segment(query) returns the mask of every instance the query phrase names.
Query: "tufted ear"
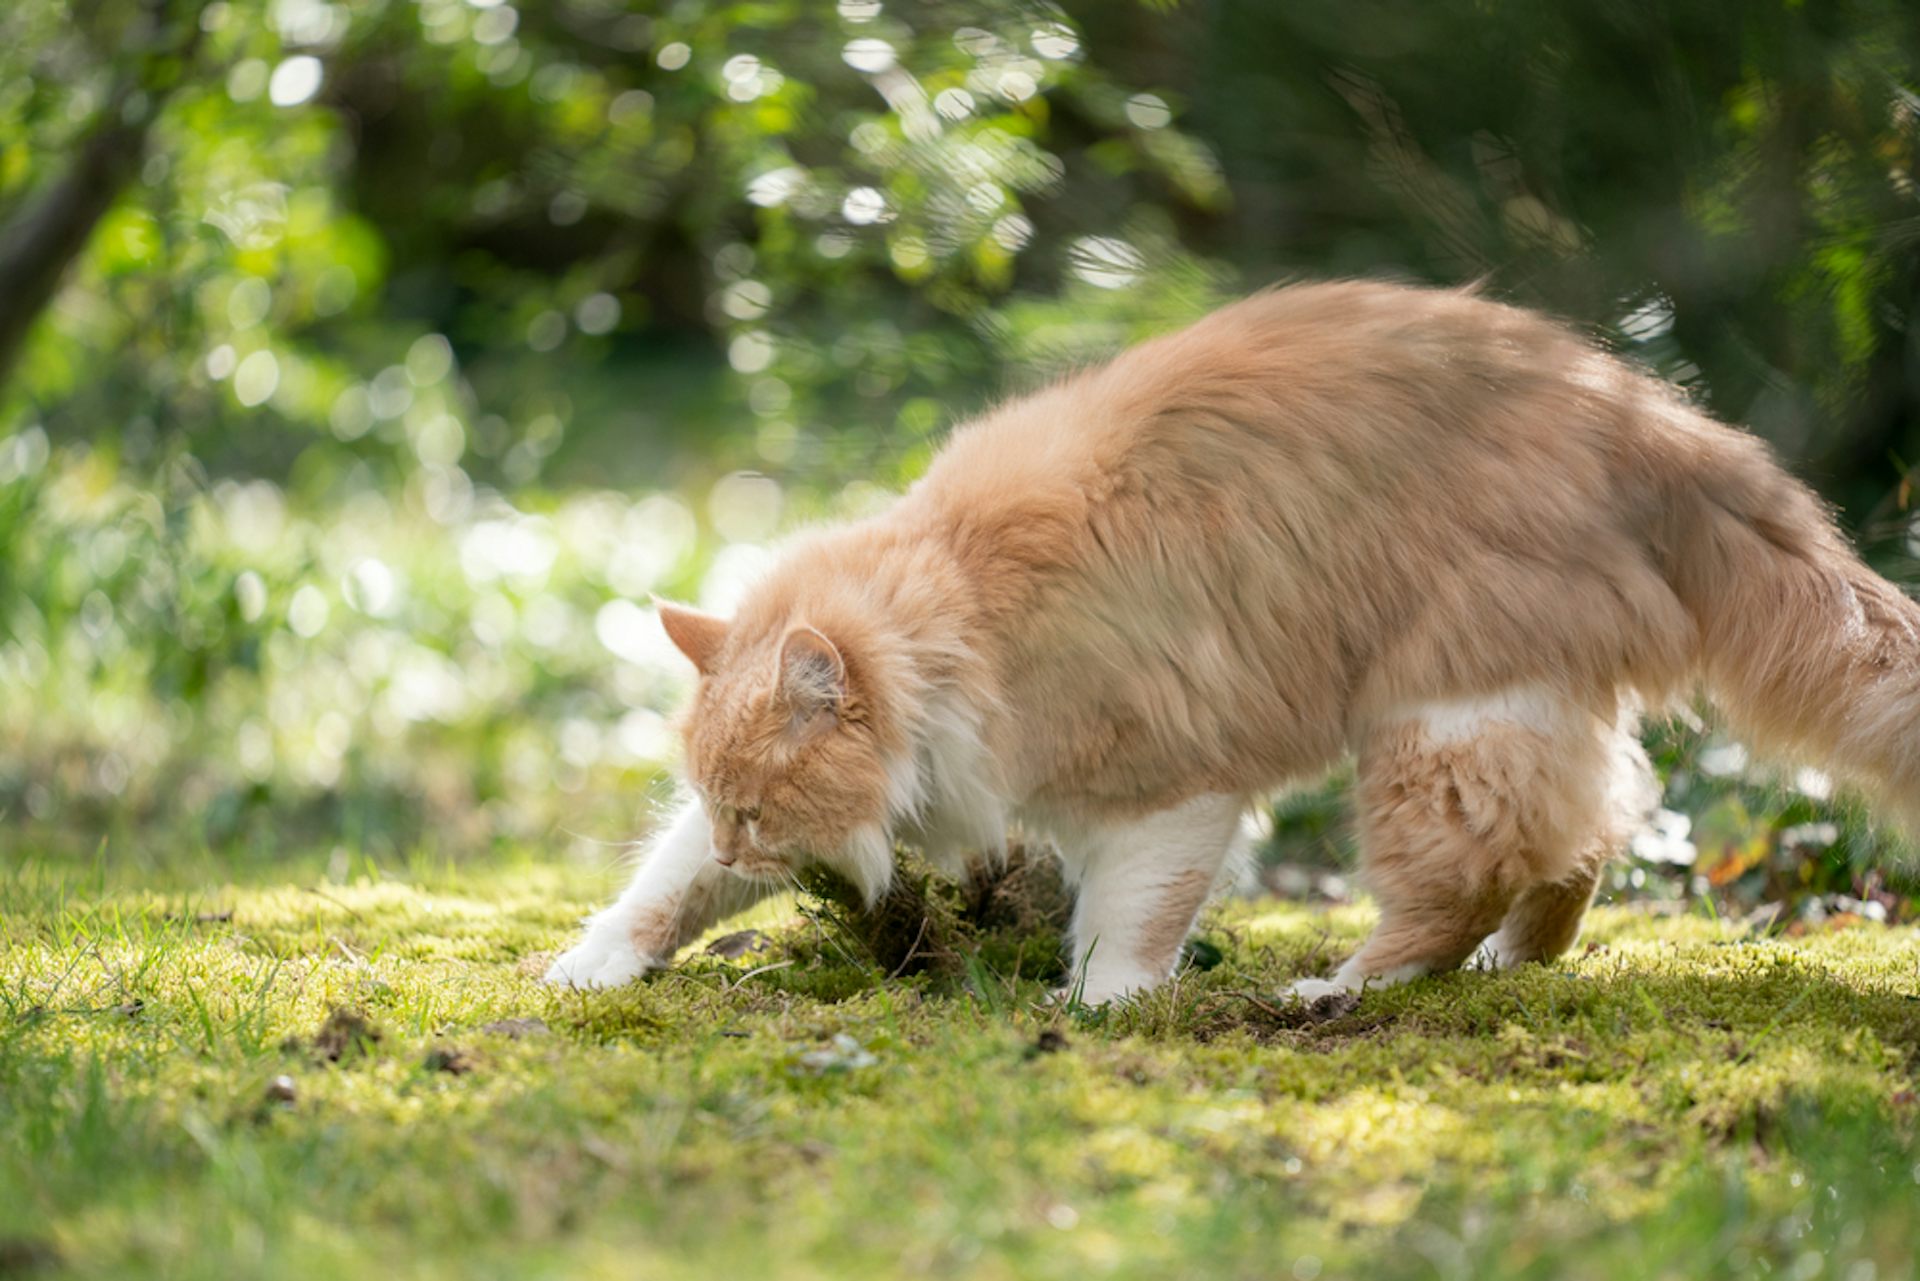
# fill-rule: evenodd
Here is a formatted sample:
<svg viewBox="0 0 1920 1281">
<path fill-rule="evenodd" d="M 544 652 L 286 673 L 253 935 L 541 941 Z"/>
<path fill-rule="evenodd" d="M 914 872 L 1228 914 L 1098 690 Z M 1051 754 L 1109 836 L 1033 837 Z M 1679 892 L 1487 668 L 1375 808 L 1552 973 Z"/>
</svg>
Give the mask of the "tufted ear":
<svg viewBox="0 0 1920 1281">
<path fill-rule="evenodd" d="M 801 624 L 790 629 L 783 639 L 779 661 L 781 694 L 792 712 L 794 726 L 807 726 L 823 716 L 837 717 L 847 694 L 847 670 L 839 650 L 823 632 Z"/>
<path fill-rule="evenodd" d="M 665 631 L 676 647 L 690 660 L 703 675 L 711 673 L 714 658 L 723 643 L 730 624 L 728 620 L 655 597 L 654 602 Z"/>
</svg>

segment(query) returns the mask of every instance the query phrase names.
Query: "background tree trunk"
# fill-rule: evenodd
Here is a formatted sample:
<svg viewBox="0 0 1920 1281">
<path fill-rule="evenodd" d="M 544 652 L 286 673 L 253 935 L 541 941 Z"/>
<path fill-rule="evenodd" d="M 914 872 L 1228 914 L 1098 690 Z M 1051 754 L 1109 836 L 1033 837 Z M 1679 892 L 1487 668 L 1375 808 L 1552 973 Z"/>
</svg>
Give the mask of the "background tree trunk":
<svg viewBox="0 0 1920 1281">
<path fill-rule="evenodd" d="M 86 247 L 94 229 L 139 170 L 149 132 L 169 93 L 183 81 L 200 41 L 202 0 L 152 0 L 133 47 L 140 49 L 79 146 L 68 169 L 28 199 L 0 230 L 0 386 L 4 386 L 20 357 L 33 324 L 53 298 L 72 263 Z"/>
</svg>

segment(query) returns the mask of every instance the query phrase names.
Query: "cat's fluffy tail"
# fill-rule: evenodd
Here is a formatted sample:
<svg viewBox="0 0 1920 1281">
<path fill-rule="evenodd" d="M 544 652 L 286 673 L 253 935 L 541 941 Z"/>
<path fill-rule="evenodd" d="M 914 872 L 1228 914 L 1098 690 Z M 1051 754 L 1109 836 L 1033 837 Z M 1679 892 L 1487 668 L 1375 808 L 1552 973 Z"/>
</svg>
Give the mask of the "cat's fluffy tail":
<svg viewBox="0 0 1920 1281">
<path fill-rule="evenodd" d="M 1671 583 L 1699 626 L 1698 673 L 1715 703 L 1756 746 L 1818 766 L 1862 787 L 1889 809 L 1910 837 L 1920 838 L 1920 606 L 1861 562 L 1814 495 L 1775 464 L 1758 440 L 1714 427 L 1697 436 L 1663 541 Z"/>
</svg>

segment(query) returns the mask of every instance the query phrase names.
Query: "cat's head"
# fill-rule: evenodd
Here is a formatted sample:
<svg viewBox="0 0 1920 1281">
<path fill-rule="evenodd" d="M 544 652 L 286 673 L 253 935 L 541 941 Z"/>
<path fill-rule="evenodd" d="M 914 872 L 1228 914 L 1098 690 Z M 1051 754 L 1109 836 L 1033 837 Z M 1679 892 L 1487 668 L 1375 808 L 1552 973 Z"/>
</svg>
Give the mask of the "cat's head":
<svg viewBox="0 0 1920 1281">
<path fill-rule="evenodd" d="M 822 862 L 845 876 L 872 902 L 884 892 L 894 871 L 889 826 L 889 775 L 870 668 L 850 658 L 827 632 L 803 622 L 727 619 L 662 601 L 657 608 L 667 635 L 700 671 L 698 689 L 682 723 L 687 774 L 712 826 L 713 857 L 735 874 L 753 880 L 784 881 L 803 867 Z"/>
</svg>

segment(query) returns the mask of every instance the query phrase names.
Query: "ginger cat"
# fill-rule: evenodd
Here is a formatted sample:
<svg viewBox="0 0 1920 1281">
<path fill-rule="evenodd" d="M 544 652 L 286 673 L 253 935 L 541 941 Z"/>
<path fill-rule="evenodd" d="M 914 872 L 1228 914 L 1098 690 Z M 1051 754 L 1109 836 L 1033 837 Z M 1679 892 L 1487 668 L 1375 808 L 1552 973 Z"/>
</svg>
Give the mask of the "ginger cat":
<svg viewBox="0 0 1920 1281">
<path fill-rule="evenodd" d="M 819 858 L 875 896 L 888 884 L 896 838 L 955 870 L 1017 825 L 1052 839 L 1077 890 L 1070 958 L 1089 1003 L 1136 993 L 1169 978 L 1194 918 L 1223 870 L 1247 805 L 1354 752 L 1364 867 L 1381 911 L 1377 930 L 1330 981 L 1302 980 L 1306 997 L 1453 968 L 1485 945 L 1502 965 L 1555 957 L 1573 942 L 1603 863 L 1650 799 L 1637 717 L 1702 687 L 1758 745 L 1807 757 L 1904 802 L 1920 791 L 1920 609 L 1856 558 L 1813 495 L 1779 468 L 1759 441 L 1704 417 L 1670 388 L 1538 315 L 1460 292 L 1352 282 L 1290 286 L 1255 296 L 961 426 L 913 489 L 886 514 L 802 539 L 729 620 L 662 603 L 661 622 L 701 675 L 684 730 L 692 800 L 656 838 L 628 888 L 546 976 L 577 987 L 621 984 L 659 966 L 716 920 L 791 882 L 790 868 Z"/>
</svg>

